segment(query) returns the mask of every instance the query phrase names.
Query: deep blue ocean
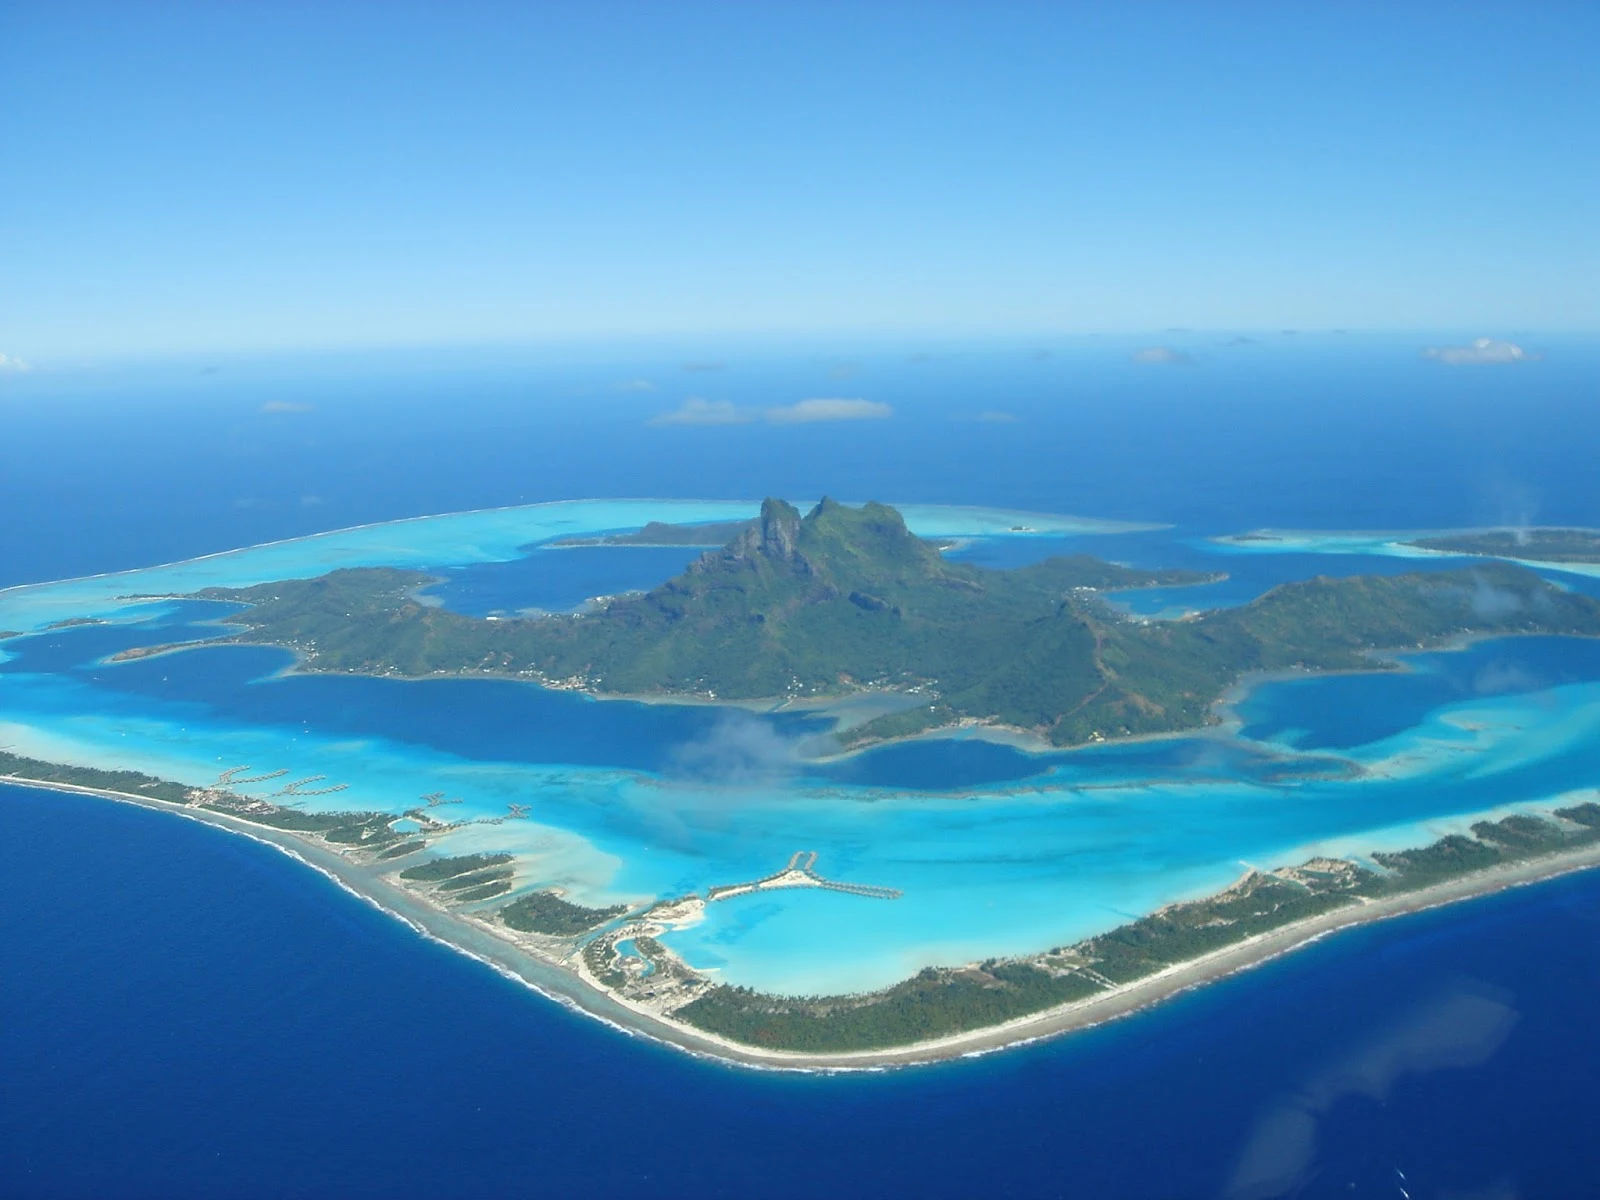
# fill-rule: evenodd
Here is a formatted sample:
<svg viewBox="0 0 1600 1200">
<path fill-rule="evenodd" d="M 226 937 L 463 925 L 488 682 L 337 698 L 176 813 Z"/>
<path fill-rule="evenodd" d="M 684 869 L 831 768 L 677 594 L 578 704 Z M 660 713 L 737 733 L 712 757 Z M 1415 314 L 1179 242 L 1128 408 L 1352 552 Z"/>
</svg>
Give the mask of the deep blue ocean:
<svg viewBox="0 0 1600 1200">
<path fill-rule="evenodd" d="M 1355 931 L 1099 1031 L 942 1066 L 845 1078 L 758 1073 L 703 1063 L 575 1016 L 398 923 L 270 849 L 159 813 L 0 787 L 0 874 L 8 929 L 0 944 L 0 1194 L 8 1196 L 816 1195 L 1041 1196 L 1567 1196 L 1591 1194 L 1600 1170 L 1591 1081 L 1599 1077 L 1600 872 Z M 1540 361 L 1506 369 L 1448 369 L 1417 355 L 1428 339 L 1280 336 L 1246 343 L 1171 334 L 1193 358 L 1185 367 L 1135 366 L 1116 340 L 979 346 L 655 347 L 149 365 L 7 379 L 0 403 L 0 586 L 134 567 L 347 525 L 443 511 L 583 496 L 817 497 L 984 505 L 1174 523 L 1192 537 L 1258 528 L 1400 529 L 1524 522 L 1600 525 L 1592 452 L 1600 442 L 1600 346 L 1552 339 Z M 1467 687 L 1463 667 L 1394 685 L 1353 678 L 1321 692 L 1316 714 L 1258 705 L 1259 734 L 1303 726 L 1302 750 L 1356 744 L 1403 727 Z M 811 396 L 862 396 L 894 405 L 892 420 L 845 425 L 689 427 L 648 423 L 694 395 L 758 409 Z M 967 770 L 992 781 L 1017 766 L 1004 747 L 932 748 L 861 761 L 902 786 Z M 582 595 L 532 594 L 507 571 L 465 574 L 453 583 L 460 608 L 575 604 Z M 608 735 L 649 767 L 663 715 L 619 709 Z M 1272 559 L 1240 561 L 1232 601 L 1271 585 Z M 530 693 L 505 708 L 510 723 L 546 703 Z M 359 728 L 366 689 L 353 686 L 343 716 Z M 561 737 L 559 704 L 537 713 L 545 737 Z M 247 651 L 229 669 L 248 673 L 276 652 Z M 1553 674 L 1592 679 L 1597 664 L 1575 660 Z M 94 629 L 59 639 L 78 662 Z M 1132 534 L 1113 556 L 1137 560 L 1142 542 Z"/>
</svg>

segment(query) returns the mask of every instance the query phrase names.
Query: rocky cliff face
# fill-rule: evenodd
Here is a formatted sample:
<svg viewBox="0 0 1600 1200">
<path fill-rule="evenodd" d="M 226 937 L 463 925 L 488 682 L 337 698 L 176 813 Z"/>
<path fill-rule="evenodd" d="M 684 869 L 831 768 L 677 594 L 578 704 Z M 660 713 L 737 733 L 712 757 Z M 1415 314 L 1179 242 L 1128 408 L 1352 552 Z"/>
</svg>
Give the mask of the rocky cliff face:
<svg viewBox="0 0 1600 1200">
<path fill-rule="evenodd" d="M 803 558 L 798 550 L 801 516 L 794 507 L 781 500 L 769 498 L 763 503 L 758 526 L 746 532 L 740 541 L 746 553 L 757 553 L 769 559 L 779 561 L 791 561 Z"/>
<path fill-rule="evenodd" d="M 690 571 L 701 574 L 734 566 L 756 567 L 768 564 L 799 574 L 813 574 L 812 566 L 799 548 L 802 517 L 798 510 L 783 500 L 768 497 L 763 503 L 758 521 L 723 549 L 709 552 L 690 566 Z"/>
</svg>

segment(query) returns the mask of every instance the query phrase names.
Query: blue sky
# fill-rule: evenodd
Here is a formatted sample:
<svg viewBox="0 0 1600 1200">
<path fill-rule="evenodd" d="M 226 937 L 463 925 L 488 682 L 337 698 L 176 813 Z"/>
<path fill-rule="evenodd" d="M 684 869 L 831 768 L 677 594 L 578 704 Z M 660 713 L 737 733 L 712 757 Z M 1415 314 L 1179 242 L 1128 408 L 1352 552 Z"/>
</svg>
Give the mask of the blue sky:
<svg viewBox="0 0 1600 1200">
<path fill-rule="evenodd" d="M 1600 5 L 1582 4 L 636 4 L 73 4 L 0 5 L 0 354 L 40 363 L 98 356 L 736 332 L 982 334 L 1159 330 L 1167 327 L 1448 330 L 1499 336 L 1600 326 Z"/>
</svg>

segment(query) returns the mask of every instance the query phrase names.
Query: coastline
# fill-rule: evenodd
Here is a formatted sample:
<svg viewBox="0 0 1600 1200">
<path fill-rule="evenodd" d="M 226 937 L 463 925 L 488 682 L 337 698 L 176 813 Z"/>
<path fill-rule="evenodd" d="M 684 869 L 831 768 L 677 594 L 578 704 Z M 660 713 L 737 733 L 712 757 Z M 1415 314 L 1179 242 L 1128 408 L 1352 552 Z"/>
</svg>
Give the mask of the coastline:
<svg viewBox="0 0 1600 1200">
<path fill-rule="evenodd" d="M 1070 1033 L 1134 1014 L 1176 996 L 1266 963 L 1345 929 L 1425 911 L 1600 866 L 1600 845 L 1507 863 L 1396 896 L 1360 901 L 1250 938 L 1092 996 L 995 1025 L 898 1047 L 831 1053 L 765 1050 L 717 1036 L 600 989 L 588 980 L 580 955 L 568 962 L 541 951 L 534 942 L 465 914 L 446 910 L 320 842 L 220 813 L 113 790 L 5 776 L 0 781 L 13 786 L 93 796 L 187 818 L 264 843 L 291 857 L 420 934 L 469 957 L 550 999 L 631 1036 L 642 1036 L 699 1057 L 748 1068 L 832 1072 L 919 1065 L 986 1054 Z"/>
<path fill-rule="evenodd" d="M 597 504 L 723 504 L 759 510 L 760 500 L 665 497 L 571 497 L 562 499 L 482 507 L 377 520 L 223 549 L 143 566 L 0 586 L 0 596 L 24 590 L 113 578 L 121 575 L 166 569 L 223 558 L 250 551 L 324 539 L 347 534 L 451 518 Z M 962 512 L 978 512 L 1011 518 L 1030 518 L 1046 523 L 1069 523 L 1073 533 L 1089 536 L 1160 531 L 1172 528 L 1171 524 L 1132 522 L 1113 519 L 963 505 L 940 504 L 912 506 Z"/>
</svg>

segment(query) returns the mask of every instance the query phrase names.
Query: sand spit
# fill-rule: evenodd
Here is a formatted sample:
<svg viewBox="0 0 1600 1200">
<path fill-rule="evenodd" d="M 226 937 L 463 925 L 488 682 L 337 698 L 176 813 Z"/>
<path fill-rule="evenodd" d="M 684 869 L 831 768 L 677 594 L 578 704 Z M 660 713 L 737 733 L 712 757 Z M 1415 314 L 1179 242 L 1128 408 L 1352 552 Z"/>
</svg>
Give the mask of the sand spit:
<svg viewBox="0 0 1600 1200">
<path fill-rule="evenodd" d="M 1344 929 L 1411 914 L 1600 866 L 1600 845 L 1499 866 L 1407 894 L 1364 901 L 1262 934 L 1099 994 L 998 1025 L 902 1047 L 830 1054 L 762 1050 L 709 1034 L 593 986 L 580 968 L 540 949 L 535 940 L 436 905 L 386 877 L 378 866 L 355 862 L 317 840 L 249 823 L 224 813 L 170 803 L 135 794 L 5 776 L 0 781 L 14 786 L 95 796 L 198 821 L 254 839 L 287 854 L 421 934 L 470 957 L 553 1000 L 630 1035 L 640 1035 L 702 1057 L 753 1068 L 805 1071 L 878 1070 L 980 1055 L 1084 1029 L 1136 1013 L 1169 998 L 1267 962 Z"/>
</svg>

